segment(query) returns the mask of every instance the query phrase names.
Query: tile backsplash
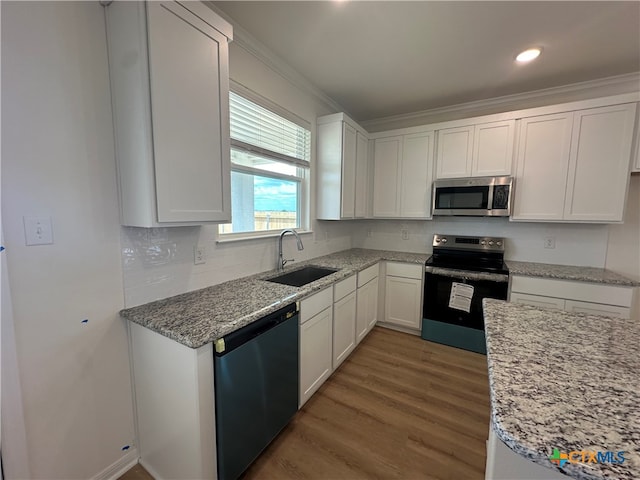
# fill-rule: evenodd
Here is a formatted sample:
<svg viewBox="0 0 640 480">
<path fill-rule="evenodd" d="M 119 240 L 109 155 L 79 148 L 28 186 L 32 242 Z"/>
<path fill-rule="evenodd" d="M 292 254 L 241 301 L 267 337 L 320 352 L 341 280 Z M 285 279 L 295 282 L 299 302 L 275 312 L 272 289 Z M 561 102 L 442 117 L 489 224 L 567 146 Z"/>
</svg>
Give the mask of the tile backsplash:
<svg viewBox="0 0 640 480">
<path fill-rule="evenodd" d="M 171 227 L 150 229 L 131 227 L 121 227 L 121 251 L 124 280 L 125 307 L 131 307 L 213 285 L 240 277 L 274 269 L 277 261 L 277 237 L 221 243 L 217 243 L 217 226 L 202 226 L 198 227 Z M 300 261 L 351 248 L 351 222 L 318 222 L 314 233 L 301 235 L 305 250 L 297 251 L 294 237 L 286 236 L 283 244 L 286 255 Z M 206 260 L 204 264 L 194 265 L 194 246 L 205 247 Z"/>
</svg>

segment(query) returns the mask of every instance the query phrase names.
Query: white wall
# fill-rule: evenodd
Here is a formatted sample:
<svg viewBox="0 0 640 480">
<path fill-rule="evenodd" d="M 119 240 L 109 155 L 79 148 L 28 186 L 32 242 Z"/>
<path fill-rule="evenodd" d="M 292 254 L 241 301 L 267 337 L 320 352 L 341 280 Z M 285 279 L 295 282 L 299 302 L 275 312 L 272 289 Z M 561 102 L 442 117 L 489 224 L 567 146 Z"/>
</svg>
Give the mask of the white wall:
<svg viewBox="0 0 640 480">
<path fill-rule="evenodd" d="M 366 221 L 359 223 L 354 231 L 353 246 L 356 247 L 430 253 L 433 234 L 480 235 L 506 237 L 505 250 L 505 258 L 513 260 L 585 266 L 604 267 L 606 255 L 608 226 L 604 225 L 575 224 L 526 223 L 510 222 L 504 218 L 437 217 L 429 221 L 406 221 L 388 220 Z M 545 236 L 553 236 L 555 240 L 555 249 L 545 249 L 543 241 Z M 409 233 L 409 240 L 402 240 L 401 229 L 407 229 Z"/>
<path fill-rule="evenodd" d="M 135 450 L 121 451 L 122 446 L 133 445 L 134 429 L 126 326 L 117 313 L 123 304 L 117 195 L 103 7 L 96 1 L 86 2 L 2 2 L 2 213 L 18 360 L 31 478 L 62 479 L 90 478 L 105 472 L 118 461 L 136 457 Z M 26 215 L 52 216 L 54 245 L 25 246 L 22 218 Z M 10 453 L 4 437 L 3 455 Z"/>
<path fill-rule="evenodd" d="M 129 307 L 216 284 L 239 277 L 273 269 L 276 265 L 277 249 L 277 238 L 260 239 L 227 243 L 217 243 L 217 226 L 203 226 L 197 227 L 163 228 L 151 230 L 127 227 L 122 229 L 121 236 L 125 294 L 125 305 Z M 310 123 L 312 131 L 316 132 L 316 117 L 334 112 L 324 102 L 293 84 L 236 42 L 230 43 L 230 73 L 231 79 Z M 350 223 L 311 221 L 311 227 L 315 234 L 303 235 L 304 251 L 298 252 L 295 247 L 295 242 L 291 236 L 285 238 L 284 247 L 286 255 L 299 261 L 351 248 L 351 227 Z M 194 265 L 193 250 L 195 245 L 205 245 L 208 261 L 201 265 Z M 315 142 L 312 146 L 312 180 L 315 158 Z M 315 199 L 315 185 L 312 181 L 310 196 Z M 315 218 L 315 210 L 312 206 L 310 218 Z"/>
</svg>

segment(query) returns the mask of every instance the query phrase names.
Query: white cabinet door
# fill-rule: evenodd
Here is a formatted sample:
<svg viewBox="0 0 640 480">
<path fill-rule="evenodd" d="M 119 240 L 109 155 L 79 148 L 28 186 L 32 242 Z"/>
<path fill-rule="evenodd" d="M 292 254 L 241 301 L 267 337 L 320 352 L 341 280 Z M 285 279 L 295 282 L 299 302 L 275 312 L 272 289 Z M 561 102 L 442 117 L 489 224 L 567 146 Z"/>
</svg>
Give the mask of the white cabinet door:
<svg viewBox="0 0 640 480">
<path fill-rule="evenodd" d="M 438 133 L 437 157 L 436 162 L 437 178 L 452 178 L 484 176 L 510 175 L 513 158 L 515 120 L 503 121 L 472 125 L 461 127 L 441 129 Z"/>
<path fill-rule="evenodd" d="M 572 129 L 573 112 L 525 118 L 521 120 L 518 147 L 514 205 L 512 220 L 562 220 L 563 216 Z"/>
<path fill-rule="evenodd" d="M 373 216 L 390 218 L 399 217 L 400 213 L 399 170 L 399 165 L 402 158 L 402 136 L 393 136 L 384 138 L 376 139 L 374 145 L 374 180 L 373 203 Z"/>
<path fill-rule="evenodd" d="M 472 166 L 471 172 L 472 176 L 491 176 L 510 175 L 513 160 L 514 136 L 515 121 L 509 119 L 508 121 L 494 122 L 476 125 L 474 133 L 474 142 Z"/>
<path fill-rule="evenodd" d="M 356 292 L 354 291 L 334 304 L 333 323 L 333 369 L 336 369 L 348 356 L 355 347 L 356 343 Z"/>
<path fill-rule="evenodd" d="M 436 163 L 437 167 L 437 179 L 446 178 L 467 177 L 471 175 L 473 146 L 473 139 L 474 125 L 469 126 L 443 129 L 437 132 L 437 144 L 438 142 Z"/>
<path fill-rule="evenodd" d="M 410 278 L 387 276 L 385 287 L 385 322 L 396 325 L 416 330 L 420 328 L 421 318 L 421 314 L 422 284 L 421 280 Z"/>
<path fill-rule="evenodd" d="M 400 218 L 429 218 L 431 214 L 431 187 L 433 172 L 433 131 L 407 135 L 403 136 L 401 171 L 400 194 L 401 198 L 400 205 Z"/>
<path fill-rule="evenodd" d="M 332 308 L 329 307 L 319 313 L 300 326 L 300 385 L 299 406 L 303 405 L 320 387 L 332 372 Z"/>
<path fill-rule="evenodd" d="M 212 28 L 203 28 L 203 22 L 186 16 L 183 7 L 176 7 L 170 3 L 148 2 L 147 6 L 149 23 L 149 53 L 153 134 L 158 217 L 158 222 L 203 221 L 230 221 L 230 193 L 228 127 L 225 120 L 228 110 L 228 85 L 220 85 L 221 65 L 226 63 L 227 38 Z"/>
<path fill-rule="evenodd" d="M 228 105 L 228 38 L 232 28 L 199 2 L 184 6 L 174 2 L 115 2 L 106 9 L 114 117 L 121 203 L 121 220 L 124 225 L 147 227 L 229 221 L 231 216 Z"/>
<path fill-rule="evenodd" d="M 355 122 L 343 113 L 339 113 L 318 118 L 316 185 L 317 208 L 316 213 L 318 219 L 329 220 L 351 219 L 356 217 L 363 218 L 366 214 L 367 203 L 368 147 L 368 139 Z"/>
<path fill-rule="evenodd" d="M 622 220 L 629 176 L 629 168 L 636 107 L 634 103 L 591 109 L 575 112 L 564 214 L 564 220 L 613 222 Z"/>
<path fill-rule="evenodd" d="M 367 207 L 367 203 L 368 166 L 368 141 L 367 137 L 359 132 L 356 133 L 356 158 L 355 181 L 355 209 L 354 214 L 355 218 L 364 218 L 366 215 Z"/>
<path fill-rule="evenodd" d="M 593 315 L 601 315 L 622 318 L 630 318 L 630 308 L 622 307 L 611 305 L 606 305 L 588 302 L 570 300 L 566 300 L 565 305 L 565 310 L 571 312 L 583 313 Z"/>
<path fill-rule="evenodd" d="M 378 292 L 378 279 L 377 277 L 357 289 L 357 309 L 356 332 L 356 342 L 359 343 L 373 327 L 377 320 Z"/>
<path fill-rule="evenodd" d="M 356 138 L 356 129 L 346 123 L 343 123 L 342 148 L 343 146 L 342 157 L 342 171 L 341 194 L 341 218 L 353 218 L 355 211 L 356 160 L 356 149 L 357 145 Z"/>
</svg>

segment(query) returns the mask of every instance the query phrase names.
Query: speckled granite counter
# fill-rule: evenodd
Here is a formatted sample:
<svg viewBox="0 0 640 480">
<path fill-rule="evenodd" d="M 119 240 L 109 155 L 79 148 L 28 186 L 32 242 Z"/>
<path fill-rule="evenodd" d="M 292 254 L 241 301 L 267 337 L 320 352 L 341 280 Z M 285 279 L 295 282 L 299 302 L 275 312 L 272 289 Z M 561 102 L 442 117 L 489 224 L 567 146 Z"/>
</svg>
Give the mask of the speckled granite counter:
<svg viewBox="0 0 640 480">
<path fill-rule="evenodd" d="M 213 341 L 291 303 L 299 300 L 340 280 L 383 260 L 423 264 L 430 255 L 399 252 L 361 249 L 352 249 L 290 265 L 286 271 L 292 271 L 307 265 L 314 265 L 339 269 L 337 272 L 299 288 L 265 281 L 265 279 L 277 276 L 278 272 L 274 270 L 227 282 L 121 311 L 120 315 L 189 347 L 196 348 Z"/>
<path fill-rule="evenodd" d="M 579 281 L 628 286 L 640 286 L 640 282 L 636 282 L 609 270 L 603 269 L 604 268 L 572 266 L 516 261 L 510 260 L 506 262 L 511 275 L 517 275 Z"/>
<path fill-rule="evenodd" d="M 549 460 L 553 448 L 566 453 L 573 451 L 625 451 L 623 464 L 603 463 L 567 463 L 558 471 L 579 479 L 640 479 L 640 341 L 640 321 L 594 316 L 545 309 L 487 299 L 483 302 L 487 345 L 493 429 L 501 440 L 513 451 L 530 460 L 546 467 L 557 469 Z"/>
</svg>

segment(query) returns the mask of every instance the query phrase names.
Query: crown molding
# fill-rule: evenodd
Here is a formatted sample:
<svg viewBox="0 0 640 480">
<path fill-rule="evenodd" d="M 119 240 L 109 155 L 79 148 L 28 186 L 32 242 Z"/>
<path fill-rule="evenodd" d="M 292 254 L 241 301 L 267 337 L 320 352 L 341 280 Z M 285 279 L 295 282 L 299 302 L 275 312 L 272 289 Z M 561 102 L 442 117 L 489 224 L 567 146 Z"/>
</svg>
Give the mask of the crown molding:
<svg viewBox="0 0 640 480">
<path fill-rule="evenodd" d="M 384 117 L 360 122 L 362 126 L 370 132 L 374 132 L 397 128 L 421 125 L 437 122 L 508 111 L 570 101 L 637 92 L 640 91 L 640 72 L 627 74 L 543 89 L 459 104 L 414 112 Z"/>
<path fill-rule="evenodd" d="M 342 106 L 326 94 L 309 80 L 303 76 L 286 63 L 283 59 L 273 52 L 225 13 L 210 1 L 203 2 L 216 13 L 222 17 L 233 26 L 233 41 L 240 47 L 255 57 L 271 69 L 300 90 L 310 95 L 315 99 L 325 105 L 328 110 L 336 112 L 347 112 Z"/>
</svg>

